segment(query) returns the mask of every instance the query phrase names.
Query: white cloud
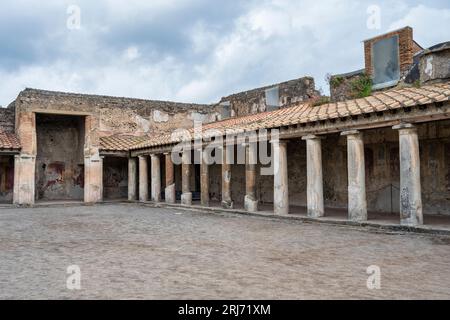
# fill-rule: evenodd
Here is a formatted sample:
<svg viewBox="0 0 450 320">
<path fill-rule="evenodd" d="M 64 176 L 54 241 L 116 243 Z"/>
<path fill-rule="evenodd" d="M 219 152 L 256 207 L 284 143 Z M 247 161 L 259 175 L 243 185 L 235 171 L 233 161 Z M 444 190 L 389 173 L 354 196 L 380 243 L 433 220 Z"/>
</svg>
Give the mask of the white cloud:
<svg viewBox="0 0 450 320">
<path fill-rule="evenodd" d="M 382 30 L 367 30 L 367 8 L 373 1 L 264 0 L 250 0 L 231 15 L 209 17 L 209 9 L 225 5 L 202 0 L 169 0 L 120 2 L 109 0 L 96 2 L 80 1 L 83 29 L 71 32 L 65 28 L 65 4 L 59 1 L 47 2 L 43 10 L 39 8 L 19 10 L 29 1 L 21 0 L 12 4 L 14 8 L 11 19 L 0 13 L 0 18 L 18 32 L 13 41 L 8 41 L 8 34 L 0 30 L 0 41 L 14 47 L 16 42 L 30 34 L 16 50 L 24 59 L 19 65 L 2 67 L 2 60 L 19 58 L 16 52 L 10 53 L 8 47 L 0 47 L 0 104 L 7 105 L 25 87 L 158 99 L 205 103 L 216 102 L 220 97 L 235 92 L 307 75 L 314 76 L 317 85 L 326 91 L 325 74 L 353 71 L 364 66 L 362 39 L 410 24 L 415 30 L 416 40 L 425 46 L 449 40 L 450 10 L 448 2 L 432 0 L 426 4 L 411 3 L 405 0 L 377 2 L 382 10 Z M 28 16 L 39 15 L 37 24 L 28 26 L 27 19 L 21 16 L 23 11 Z M 28 52 L 34 53 L 30 59 Z"/>
</svg>

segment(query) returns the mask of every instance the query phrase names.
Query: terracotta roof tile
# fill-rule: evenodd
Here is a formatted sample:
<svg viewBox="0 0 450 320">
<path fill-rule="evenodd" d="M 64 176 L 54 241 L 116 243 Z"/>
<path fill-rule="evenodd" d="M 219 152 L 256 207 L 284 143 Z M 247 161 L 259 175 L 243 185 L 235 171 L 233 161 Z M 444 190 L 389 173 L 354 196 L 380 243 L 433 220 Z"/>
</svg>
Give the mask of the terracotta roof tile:
<svg viewBox="0 0 450 320">
<path fill-rule="evenodd" d="M 225 134 L 225 130 L 242 131 L 249 131 L 274 128 L 282 126 L 292 125 L 317 121 L 334 119 L 400 108 L 421 105 L 436 102 L 450 101 L 450 81 L 447 82 L 429 85 L 418 88 L 413 87 L 409 88 L 395 88 L 387 91 L 374 93 L 372 96 L 342 102 L 330 103 L 319 106 L 313 106 L 308 103 L 303 103 L 273 111 L 260 113 L 241 117 L 228 119 L 218 122 L 206 124 L 202 128 L 204 132 L 213 129 L 217 132 L 213 134 L 205 134 L 208 136 L 212 136 L 218 133 Z M 134 150 L 164 145 L 179 142 L 172 139 L 171 134 L 167 134 L 156 137 L 149 138 L 145 141 L 135 145 L 130 149 Z M 189 133 L 194 133 L 192 128 Z"/>
<path fill-rule="evenodd" d="M 15 150 L 20 150 L 21 146 L 19 140 L 15 134 L 6 132 L 0 131 L 0 150 L 2 149 Z"/>
<path fill-rule="evenodd" d="M 135 136 L 117 135 L 105 137 L 100 138 L 100 149 L 104 151 L 128 151 L 131 147 L 135 145 L 143 142 L 149 139 L 148 137 L 144 136 Z"/>
</svg>

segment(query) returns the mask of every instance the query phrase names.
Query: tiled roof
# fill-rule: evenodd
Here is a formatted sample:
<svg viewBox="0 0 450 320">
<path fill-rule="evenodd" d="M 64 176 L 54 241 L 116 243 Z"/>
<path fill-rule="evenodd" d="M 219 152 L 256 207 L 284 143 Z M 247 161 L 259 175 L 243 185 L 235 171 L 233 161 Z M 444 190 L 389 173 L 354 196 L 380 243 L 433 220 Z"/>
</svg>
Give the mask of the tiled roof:
<svg viewBox="0 0 450 320">
<path fill-rule="evenodd" d="M 329 103 L 318 106 L 312 106 L 311 103 L 305 103 L 299 104 L 269 112 L 265 112 L 226 120 L 203 125 L 202 130 L 215 130 L 225 135 L 225 130 L 238 132 L 274 128 L 291 125 L 309 123 L 324 120 L 329 120 L 383 111 L 428 104 L 435 102 L 444 102 L 450 100 L 450 80 L 449 82 L 423 86 L 419 88 L 414 87 L 402 88 L 397 88 L 386 91 L 375 93 L 368 97 L 334 103 Z M 133 150 L 159 146 L 178 142 L 181 139 L 173 139 L 169 134 L 151 138 L 146 141 L 136 145 L 131 148 Z M 189 132 L 193 134 L 193 128 Z"/>
<path fill-rule="evenodd" d="M 0 150 L 3 149 L 14 150 L 18 150 L 21 148 L 20 143 L 16 135 L 13 133 L 6 132 L 0 131 Z"/>
<path fill-rule="evenodd" d="M 144 142 L 150 138 L 143 136 L 137 136 L 117 135 L 106 137 L 100 138 L 100 149 L 104 151 L 125 151 L 129 150 L 132 146 Z"/>
</svg>

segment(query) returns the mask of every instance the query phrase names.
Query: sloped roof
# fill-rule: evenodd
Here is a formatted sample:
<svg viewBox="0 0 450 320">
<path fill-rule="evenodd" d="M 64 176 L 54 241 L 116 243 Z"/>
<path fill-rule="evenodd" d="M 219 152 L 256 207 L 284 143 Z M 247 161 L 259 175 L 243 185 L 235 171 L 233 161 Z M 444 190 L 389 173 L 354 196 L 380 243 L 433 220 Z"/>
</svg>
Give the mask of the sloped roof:
<svg viewBox="0 0 450 320">
<path fill-rule="evenodd" d="M 149 137 L 141 136 L 118 135 L 112 135 L 114 136 L 104 137 L 100 138 L 100 149 L 104 151 L 127 151 L 133 146 L 142 142 L 146 141 Z"/>
<path fill-rule="evenodd" d="M 419 88 L 414 87 L 402 88 L 395 88 L 387 91 L 377 92 L 368 97 L 344 101 L 345 102 L 329 103 L 318 106 L 314 106 L 309 103 L 302 103 L 273 111 L 254 114 L 236 118 L 232 118 L 222 121 L 203 125 L 202 129 L 204 133 L 208 130 L 214 130 L 216 134 L 210 134 L 210 136 L 218 135 L 218 133 L 225 135 L 225 131 L 230 132 L 254 131 L 262 129 L 267 129 L 298 124 L 303 124 L 325 120 L 329 120 L 385 111 L 428 104 L 436 102 L 444 102 L 449 101 L 450 95 L 450 81 L 446 82 L 423 86 Z M 182 139 L 175 139 L 169 134 L 159 136 L 150 138 L 143 142 L 133 146 L 130 150 L 136 150 L 159 146 L 178 142 Z M 189 130 L 191 136 L 194 132 L 194 128 Z"/>
<path fill-rule="evenodd" d="M 0 150 L 20 150 L 21 146 L 19 140 L 15 134 L 15 133 L 0 131 Z"/>
</svg>

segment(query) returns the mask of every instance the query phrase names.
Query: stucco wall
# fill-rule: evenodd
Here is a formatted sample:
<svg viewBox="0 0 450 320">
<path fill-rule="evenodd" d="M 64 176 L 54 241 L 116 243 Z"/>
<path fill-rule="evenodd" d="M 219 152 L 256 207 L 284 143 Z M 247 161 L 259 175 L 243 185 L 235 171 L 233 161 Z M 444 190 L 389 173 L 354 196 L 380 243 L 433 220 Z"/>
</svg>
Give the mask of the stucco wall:
<svg viewBox="0 0 450 320">
<path fill-rule="evenodd" d="M 36 175 L 36 200 L 83 200 L 84 180 L 84 117 L 75 117 L 48 115 L 37 115 L 36 120 L 37 142 Z"/>
</svg>

